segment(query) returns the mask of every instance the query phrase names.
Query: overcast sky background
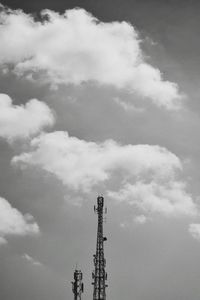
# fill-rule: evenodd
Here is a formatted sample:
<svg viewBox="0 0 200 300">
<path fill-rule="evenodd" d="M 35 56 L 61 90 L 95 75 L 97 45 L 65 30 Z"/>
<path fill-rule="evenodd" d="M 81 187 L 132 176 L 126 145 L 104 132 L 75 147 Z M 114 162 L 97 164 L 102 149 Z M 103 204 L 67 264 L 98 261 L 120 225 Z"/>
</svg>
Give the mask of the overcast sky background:
<svg viewBox="0 0 200 300">
<path fill-rule="evenodd" d="M 92 210 L 99 193 L 104 195 L 108 211 L 104 232 L 108 239 L 105 245 L 108 278 L 107 299 L 124 300 L 198 300 L 200 292 L 200 186 L 200 142 L 199 138 L 200 124 L 199 80 L 200 76 L 200 18 L 200 4 L 198 0 L 167 1 L 163 0 L 52 1 L 48 0 L 22 1 L 2 0 L 0 11 L 0 200 L 0 300 L 57 300 L 72 299 L 71 282 L 76 264 L 82 269 L 85 288 L 83 299 L 92 299 L 92 284 L 93 256 L 95 252 L 97 219 Z"/>
</svg>

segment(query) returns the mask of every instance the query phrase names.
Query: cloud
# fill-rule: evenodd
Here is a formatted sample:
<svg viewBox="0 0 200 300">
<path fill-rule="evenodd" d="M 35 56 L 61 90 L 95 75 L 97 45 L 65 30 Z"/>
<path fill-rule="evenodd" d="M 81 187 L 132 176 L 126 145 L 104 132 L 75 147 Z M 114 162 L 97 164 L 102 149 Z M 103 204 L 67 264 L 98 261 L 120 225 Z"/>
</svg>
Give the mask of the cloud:
<svg viewBox="0 0 200 300">
<path fill-rule="evenodd" d="M 195 223 L 189 225 L 189 227 L 188 232 L 189 230 L 189 232 L 192 236 L 194 238 L 198 240 L 200 240 L 200 224 L 193 224 Z"/>
<path fill-rule="evenodd" d="M 119 191 L 115 192 L 108 192 L 109 197 L 136 207 L 145 212 L 152 213 L 157 213 L 161 214 L 165 216 L 188 216 L 190 217 L 198 215 L 198 209 L 191 196 L 186 190 L 186 185 L 184 182 L 172 180 L 160 182 L 155 179 L 153 181 L 146 183 L 138 181 L 133 184 L 128 183 L 123 186 Z"/>
<path fill-rule="evenodd" d="M 41 131 L 44 127 L 54 125 L 54 117 L 52 112 L 48 106 L 44 103 L 39 101 L 36 99 L 32 99 L 28 101 L 25 105 L 13 105 L 12 100 L 8 95 L 4 94 L 0 94 L 0 137 L 6 138 L 8 141 L 12 141 L 18 138 L 26 138 Z"/>
<path fill-rule="evenodd" d="M 179 92 L 178 85 L 172 82 L 163 79 L 163 75 L 160 70 L 147 63 L 141 49 L 138 33 L 132 25 L 126 22 L 115 22 L 105 23 L 100 21 L 83 9 L 77 9 L 66 10 L 64 14 L 60 14 L 50 10 L 42 10 L 41 15 L 42 21 L 34 20 L 33 16 L 27 14 L 19 10 L 9 10 L 3 9 L 0 15 L 0 38 L 1 42 L 0 53 L 0 63 L 3 68 L 14 66 L 14 72 L 20 76 L 24 75 L 33 78 L 32 75 L 36 74 L 40 76 L 40 81 L 47 82 L 54 86 L 61 84 L 79 84 L 90 81 L 95 82 L 101 85 L 111 85 L 117 88 L 127 89 L 130 93 L 135 93 L 143 98 L 148 98 L 155 104 L 170 110 L 176 109 L 180 107 L 182 97 Z"/>
<path fill-rule="evenodd" d="M 112 175 L 120 173 L 125 181 L 133 177 L 138 179 L 147 177 L 152 178 L 158 177 L 162 180 L 172 178 L 176 172 L 181 171 L 182 167 L 181 162 L 178 157 L 166 149 L 159 146 L 141 145 L 121 145 L 112 140 L 108 140 L 102 143 L 88 142 L 74 137 L 70 137 L 67 132 L 58 131 L 50 133 L 44 133 L 32 140 L 30 152 L 24 153 L 11 159 L 13 164 L 17 164 L 22 166 L 27 165 L 34 165 L 39 166 L 43 169 L 53 174 L 67 186 L 75 190 L 80 189 L 84 191 L 90 191 L 93 186 L 99 183 L 107 181 Z"/>
<path fill-rule="evenodd" d="M 132 112 L 130 111 L 134 112 L 141 113 L 145 111 L 144 108 L 135 107 L 133 104 L 133 103 L 123 101 L 123 100 L 117 97 L 114 97 L 113 100 L 127 112 Z"/>
<path fill-rule="evenodd" d="M 148 220 L 148 219 L 145 215 L 141 214 L 143 215 L 137 215 L 135 216 L 130 220 L 131 219 L 127 219 L 127 220 L 120 223 L 120 227 L 123 229 L 132 229 L 134 224 L 141 225 L 145 224 Z"/>
<path fill-rule="evenodd" d="M 30 263 L 35 266 L 42 266 L 42 264 L 38 261 L 34 259 L 34 258 L 29 255 L 25 253 L 25 254 L 22 255 L 22 259 L 23 258 Z"/>
<path fill-rule="evenodd" d="M 147 221 L 147 217 L 144 215 L 139 215 L 134 218 L 134 222 L 138 224 L 145 224 Z"/>
<path fill-rule="evenodd" d="M 0 244 L 6 243 L 7 242 L 5 238 L 7 236 L 13 235 L 14 236 L 36 235 L 40 232 L 38 224 L 35 222 L 33 216 L 29 214 L 22 215 L 20 211 L 15 208 L 13 208 L 7 200 L 1 197 L 0 198 Z"/>
<path fill-rule="evenodd" d="M 7 240 L 5 238 L 1 237 L 0 238 L 0 245 L 4 245 L 7 244 Z"/>
<path fill-rule="evenodd" d="M 198 214 L 198 209 L 191 195 L 187 190 L 187 184 L 181 178 L 181 174 L 183 167 L 179 158 L 165 148 L 155 145 L 121 145 L 112 140 L 107 140 L 102 143 L 89 142 L 75 137 L 70 137 L 67 132 L 59 131 L 49 133 L 43 133 L 31 141 L 30 147 L 30 151 L 16 156 L 12 160 L 12 164 L 23 167 L 28 166 L 38 166 L 44 170 L 54 175 L 72 190 L 77 191 L 90 192 L 92 188 L 99 184 L 112 182 L 116 186 L 120 186 L 116 190 L 110 191 L 107 184 L 107 195 L 116 201 L 123 202 L 130 206 L 134 206 L 142 213 L 161 214 L 165 216 L 194 216 Z M 134 221 L 142 223 L 146 221 L 145 216 L 140 216 Z"/>
</svg>

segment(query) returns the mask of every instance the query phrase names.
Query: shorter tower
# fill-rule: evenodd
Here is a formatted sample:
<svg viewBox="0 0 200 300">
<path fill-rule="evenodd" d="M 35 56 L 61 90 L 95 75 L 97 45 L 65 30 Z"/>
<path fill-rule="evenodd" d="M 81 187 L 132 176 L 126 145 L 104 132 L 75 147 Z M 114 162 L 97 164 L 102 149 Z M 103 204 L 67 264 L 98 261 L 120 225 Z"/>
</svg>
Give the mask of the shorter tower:
<svg viewBox="0 0 200 300">
<path fill-rule="evenodd" d="M 81 295 L 84 291 L 84 286 L 82 282 L 83 275 L 82 274 L 81 270 L 77 270 L 77 268 L 74 272 L 74 281 L 72 283 L 72 290 L 74 294 L 74 300 L 81 300 Z"/>
</svg>

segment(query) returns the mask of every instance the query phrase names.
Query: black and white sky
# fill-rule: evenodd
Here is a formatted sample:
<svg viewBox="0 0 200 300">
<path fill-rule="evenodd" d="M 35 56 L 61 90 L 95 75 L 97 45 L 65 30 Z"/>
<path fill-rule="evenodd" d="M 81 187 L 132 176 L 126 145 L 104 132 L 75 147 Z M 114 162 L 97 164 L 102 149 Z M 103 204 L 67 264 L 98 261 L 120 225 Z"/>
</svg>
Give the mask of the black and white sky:
<svg viewBox="0 0 200 300">
<path fill-rule="evenodd" d="M 199 137 L 200 125 L 199 79 L 200 75 L 200 2 L 196 0 L 111 0 L 104 1 L 86 0 L 57 1 L 49 0 L 24 1 L 15 0 L 1 0 L 0 11 L 0 256 L 0 300 L 72 300 L 71 282 L 76 264 L 83 272 L 85 287 L 84 299 L 92 299 L 91 275 L 93 268 L 92 257 L 95 251 L 97 217 L 93 214 L 93 206 L 99 193 L 104 195 L 108 211 L 105 230 L 108 240 L 105 246 L 105 256 L 107 260 L 108 283 L 107 300 L 198 300 L 200 292 L 200 145 Z"/>
</svg>

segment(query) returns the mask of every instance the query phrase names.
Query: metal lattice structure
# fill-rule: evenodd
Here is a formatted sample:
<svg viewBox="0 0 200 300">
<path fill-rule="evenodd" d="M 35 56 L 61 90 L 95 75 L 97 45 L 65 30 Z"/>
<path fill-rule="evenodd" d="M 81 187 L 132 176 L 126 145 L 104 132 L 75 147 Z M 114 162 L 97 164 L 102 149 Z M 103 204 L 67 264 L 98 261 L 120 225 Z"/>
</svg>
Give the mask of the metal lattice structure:
<svg viewBox="0 0 200 300">
<path fill-rule="evenodd" d="M 96 253 L 94 256 L 94 265 L 95 269 L 93 273 L 92 273 L 94 289 L 93 290 L 93 300 L 106 300 L 106 289 L 107 285 L 106 282 L 107 278 L 107 274 L 105 270 L 106 262 L 105 258 L 104 257 L 104 243 L 107 239 L 107 238 L 103 236 L 103 231 L 104 213 L 106 213 L 106 208 L 104 211 L 104 199 L 102 196 L 98 196 L 97 201 L 97 208 L 95 205 L 94 210 L 98 216 L 97 240 L 96 247 Z"/>
<path fill-rule="evenodd" d="M 77 270 L 77 268 L 74 272 L 74 281 L 72 283 L 72 290 L 74 294 L 74 300 L 81 300 L 81 294 L 82 294 L 84 290 L 84 286 L 82 282 L 82 278 L 83 278 L 81 270 Z"/>
</svg>

